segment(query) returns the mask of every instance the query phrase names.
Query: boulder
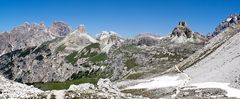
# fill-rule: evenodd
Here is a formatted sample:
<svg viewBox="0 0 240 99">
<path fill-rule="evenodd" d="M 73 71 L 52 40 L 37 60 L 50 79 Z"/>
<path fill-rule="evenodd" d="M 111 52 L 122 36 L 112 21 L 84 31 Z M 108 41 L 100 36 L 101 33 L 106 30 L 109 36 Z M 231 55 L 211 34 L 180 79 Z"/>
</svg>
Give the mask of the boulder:
<svg viewBox="0 0 240 99">
<path fill-rule="evenodd" d="M 84 83 L 84 84 L 75 85 L 71 85 L 68 90 L 77 91 L 83 91 L 93 89 L 95 89 L 95 86 L 92 84 L 88 83 Z"/>
<path fill-rule="evenodd" d="M 103 91 L 104 92 L 117 93 L 121 92 L 120 91 L 117 87 L 113 85 L 111 81 L 108 79 L 104 79 L 100 78 L 98 82 L 97 81 L 98 89 Z"/>
</svg>

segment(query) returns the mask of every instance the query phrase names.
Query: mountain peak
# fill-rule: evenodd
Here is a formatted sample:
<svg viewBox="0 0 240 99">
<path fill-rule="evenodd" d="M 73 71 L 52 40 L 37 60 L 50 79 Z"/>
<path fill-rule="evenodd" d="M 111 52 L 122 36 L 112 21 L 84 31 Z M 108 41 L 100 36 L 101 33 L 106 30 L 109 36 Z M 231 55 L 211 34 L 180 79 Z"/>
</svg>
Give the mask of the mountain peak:
<svg viewBox="0 0 240 99">
<path fill-rule="evenodd" d="M 171 41 L 179 43 L 190 42 L 195 42 L 199 43 L 201 42 L 205 42 L 208 40 L 199 33 L 198 32 L 194 32 L 188 27 L 186 22 L 184 21 L 180 21 L 178 25 L 178 26 L 175 27 L 171 34 L 172 41 L 171 39 Z"/>
<path fill-rule="evenodd" d="M 187 27 L 187 23 L 184 21 L 180 21 L 178 25 L 178 26 L 183 27 Z"/>
<path fill-rule="evenodd" d="M 176 37 L 174 36 L 181 37 L 182 36 L 187 38 L 191 38 L 193 34 L 192 30 L 191 29 L 187 27 L 187 23 L 184 21 L 180 21 L 177 27 L 175 27 L 171 34 L 171 37 Z"/>
<path fill-rule="evenodd" d="M 61 21 L 55 21 L 50 28 L 51 33 L 55 33 L 55 35 L 63 37 L 68 35 L 71 31 L 71 28 L 68 26 L 69 25 Z"/>
<path fill-rule="evenodd" d="M 85 25 L 84 24 L 80 24 L 80 26 L 78 28 L 78 32 L 81 33 L 86 33 L 85 29 Z"/>
</svg>

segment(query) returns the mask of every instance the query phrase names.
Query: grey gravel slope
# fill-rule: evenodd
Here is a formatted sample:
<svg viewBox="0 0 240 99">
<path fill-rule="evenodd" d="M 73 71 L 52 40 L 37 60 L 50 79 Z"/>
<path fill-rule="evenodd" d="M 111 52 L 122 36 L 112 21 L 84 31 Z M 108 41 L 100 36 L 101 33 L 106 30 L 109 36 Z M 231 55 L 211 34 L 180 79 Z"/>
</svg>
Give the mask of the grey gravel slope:
<svg viewBox="0 0 240 99">
<path fill-rule="evenodd" d="M 240 42 L 239 40 L 240 36 L 240 32 L 237 34 L 222 45 L 212 53 L 206 57 L 202 60 L 191 67 L 183 71 L 188 74 L 192 78 L 191 82 L 225 82 L 229 83 L 231 82 L 235 82 L 235 81 L 239 74 L 240 75 L 239 71 L 240 71 L 240 47 Z"/>
</svg>

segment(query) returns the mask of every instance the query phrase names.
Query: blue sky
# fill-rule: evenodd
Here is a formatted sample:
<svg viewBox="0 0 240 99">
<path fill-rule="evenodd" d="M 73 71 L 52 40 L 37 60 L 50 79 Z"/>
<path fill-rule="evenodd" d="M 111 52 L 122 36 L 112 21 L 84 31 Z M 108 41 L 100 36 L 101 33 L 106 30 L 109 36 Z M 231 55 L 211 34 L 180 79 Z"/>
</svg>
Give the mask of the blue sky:
<svg viewBox="0 0 240 99">
<path fill-rule="evenodd" d="M 132 37 L 138 33 L 147 32 L 158 34 L 161 36 L 165 36 L 169 34 L 179 21 L 183 20 L 187 21 L 188 25 L 194 31 L 200 32 L 206 34 L 213 31 L 216 26 L 228 16 L 231 14 L 238 13 L 240 12 L 240 0 L 0 0 L 0 31 L 10 31 L 14 27 L 22 24 L 25 22 L 30 22 L 28 23 L 37 22 L 35 23 L 44 22 L 48 27 L 55 21 L 63 21 L 70 25 L 73 29 L 77 28 L 81 24 L 85 24 L 88 32 L 93 36 L 98 33 L 104 30 L 110 31 L 115 31 L 125 37 Z"/>
</svg>

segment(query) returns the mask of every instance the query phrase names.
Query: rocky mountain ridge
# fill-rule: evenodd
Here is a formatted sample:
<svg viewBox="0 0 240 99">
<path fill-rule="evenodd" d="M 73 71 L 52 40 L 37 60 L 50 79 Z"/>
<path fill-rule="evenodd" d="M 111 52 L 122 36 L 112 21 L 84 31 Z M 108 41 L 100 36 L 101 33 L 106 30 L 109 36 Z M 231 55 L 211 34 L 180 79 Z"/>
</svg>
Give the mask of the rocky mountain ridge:
<svg viewBox="0 0 240 99">
<path fill-rule="evenodd" d="M 66 24 L 62 22 L 54 22 L 52 26 L 50 28 L 46 27 L 43 23 L 38 24 L 34 23 L 33 24 L 25 23 L 22 25 L 15 27 L 12 31 L 3 33 L 4 34 L 0 34 L 0 40 L 1 38 L 0 45 L 0 55 L 16 50 L 30 47 L 37 46 L 47 41 L 52 40 L 57 37 L 62 36 L 64 37 L 65 36 L 69 34 L 71 30 L 69 26 Z"/>
<path fill-rule="evenodd" d="M 147 35 L 131 39 L 125 41 L 114 32 L 104 32 L 99 35 L 98 40 L 90 36 L 85 29 L 84 25 L 80 25 L 79 28 L 72 32 L 67 34 L 66 36 L 64 32 L 69 30 L 59 29 L 58 32 L 60 32 L 58 37 L 54 37 L 43 43 L 39 45 L 33 45 L 24 49 L 15 50 L 9 53 L 5 54 L 0 57 L 0 71 L 5 77 L 16 81 L 25 83 L 48 82 L 62 82 L 68 80 L 78 79 L 82 77 L 82 76 L 91 75 L 97 72 L 103 73 L 103 72 L 109 76 L 111 76 L 112 80 L 117 80 L 123 78 L 129 78 L 128 76 L 134 75 L 137 73 L 142 73 L 142 70 L 145 68 L 149 69 L 146 75 L 151 75 L 158 71 L 153 71 L 154 69 L 159 68 L 165 68 L 159 71 L 163 71 L 166 69 L 179 62 L 186 58 L 204 45 L 204 44 L 197 42 L 187 42 L 182 44 L 171 42 L 172 38 L 168 37 L 163 38 L 159 39 L 159 38 Z M 64 25 L 60 23 L 52 24 L 56 28 L 62 28 L 66 29 L 67 25 Z M 43 24 L 38 26 L 47 31 Z M 184 33 L 189 31 L 181 31 L 181 30 L 177 33 Z M 49 29 L 52 31 L 57 31 L 56 29 Z M 28 25 L 21 27 L 25 29 Z M 144 44 L 150 48 L 145 48 Z M 19 30 L 20 32 L 21 28 L 20 28 L 13 31 Z M 138 65 L 142 63 L 142 66 Z M 163 64 L 159 66 L 159 64 Z"/>
<path fill-rule="evenodd" d="M 188 27 L 186 22 L 182 21 L 174 28 L 170 36 L 162 37 L 150 34 L 142 34 L 130 39 L 124 39 L 114 32 L 110 31 L 104 31 L 96 38 L 90 36 L 85 29 L 84 25 L 80 25 L 76 30 L 66 34 L 65 30 L 51 29 L 50 30 L 59 32 L 58 36 L 51 34 L 52 38 L 41 44 L 15 50 L 0 56 L 0 71 L 4 77 L 13 80 L 24 83 L 33 84 L 40 84 L 39 88 L 50 87 L 51 83 L 55 87 L 61 85 L 63 81 L 65 85 L 69 84 L 69 86 L 63 88 L 64 90 L 42 92 L 41 97 L 70 98 L 82 97 L 125 98 L 141 99 L 154 98 L 205 98 L 213 97 L 224 98 L 232 98 L 239 97 L 232 92 L 239 92 L 239 90 L 233 88 L 239 88 L 239 74 L 237 73 L 238 67 L 238 41 L 240 29 L 238 16 L 230 17 L 229 21 L 236 20 L 231 24 L 217 33 L 211 40 L 197 32 L 194 32 Z M 87 80 L 91 78 L 95 81 L 86 81 L 94 84 L 72 85 L 73 84 L 80 84 L 79 80 Z M 63 25 L 55 25 L 55 27 L 68 27 Z M 99 78 L 110 78 L 110 80 L 104 80 Z M 39 25 L 39 28 L 43 29 L 44 25 Z M 227 69 L 230 65 L 233 69 Z M 207 81 L 214 81 L 213 83 L 205 82 Z M 114 85 L 109 81 L 114 81 Z M 223 59 L 224 55 L 228 57 Z M 212 64 L 213 67 L 207 67 Z M 210 71 L 206 73 L 201 71 Z M 216 64 L 211 63 L 213 60 Z M 217 74 L 221 74 L 219 78 Z M 220 62 L 217 60 L 223 60 Z"/>
<path fill-rule="evenodd" d="M 221 32 L 228 28 L 229 27 L 231 27 L 233 25 L 239 24 L 240 16 L 239 14 L 233 14 L 231 15 L 223 21 L 216 27 L 214 32 L 212 34 L 208 34 L 208 38 L 211 38 L 217 35 Z"/>
</svg>

